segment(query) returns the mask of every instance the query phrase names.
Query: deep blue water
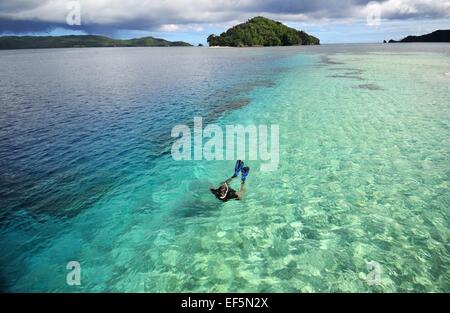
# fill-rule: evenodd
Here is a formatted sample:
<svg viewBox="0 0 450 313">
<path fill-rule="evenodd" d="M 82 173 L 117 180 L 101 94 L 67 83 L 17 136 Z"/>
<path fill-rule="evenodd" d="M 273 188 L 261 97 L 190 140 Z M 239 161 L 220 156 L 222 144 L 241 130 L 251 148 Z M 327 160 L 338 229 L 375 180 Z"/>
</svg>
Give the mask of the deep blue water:
<svg viewBox="0 0 450 313">
<path fill-rule="evenodd" d="M 170 153 L 171 144 L 170 129 L 177 124 L 191 124 L 194 116 L 202 116 L 205 122 L 212 121 L 229 111 L 244 106 L 250 100 L 244 95 L 254 88 L 272 85 L 271 76 L 283 70 L 282 60 L 287 52 L 249 50 L 243 54 L 239 51 L 220 49 L 101 48 L 97 49 L 55 49 L 12 51 L 2 51 L 0 55 L 0 163 L 0 226 L 4 233 L 29 231 L 40 240 L 22 239 L 18 234 L 12 236 L 25 251 L 29 242 L 36 250 L 55 234 L 32 229 L 35 223 L 42 224 L 69 219 L 90 208 L 111 190 L 129 182 L 154 166 L 154 162 Z M 11 264 L 22 258 L 19 250 L 2 254 L 3 276 L 6 268 L 19 269 L 21 263 Z M 2 240 L 2 252 L 11 247 Z"/>
<path fill-rule="evenodd" d="M 223 50 L 189 49 L 65 49 L 10 52 L 2 52 L 0 61 L 2 69 L 1 86 L 0 129 L 1 177 L 0 186 L 2 210 L 0 214 L 2 223 L 11 223 L 11 216 L 22 209 L 32 214 L 71 216 L 88 207 L 100 198 L 104 192 L 117 184 L 117 180 L 143 168 L 152 166 L 152 162 L 159 157 L 170 152 L 171 143 L 170 130 L 175 124 L 192 123 L 193 116 L 203 116 L 206 121 L 215 119 L 224 112 L 245 105 L 248 100 L 243 93 L 257 86 L 271 85 L 270 74 L 280 57 L 269 53 L 252 52 L 238 58 L 232 52 Z"/>
</svg>

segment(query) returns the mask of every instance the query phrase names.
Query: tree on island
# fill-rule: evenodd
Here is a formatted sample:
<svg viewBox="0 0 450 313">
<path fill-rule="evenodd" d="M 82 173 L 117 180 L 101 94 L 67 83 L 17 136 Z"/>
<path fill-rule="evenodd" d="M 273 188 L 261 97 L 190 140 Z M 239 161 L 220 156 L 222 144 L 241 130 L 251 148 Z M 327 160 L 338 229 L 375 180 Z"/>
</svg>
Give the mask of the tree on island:
<svg viewBox="0 0 450 313">
<path fill-rule="evenodd" d="M 254 46 L 281 46 L 304 45 L 316 45 L 320 44 L 320 40 L 317 38 L 306 33 L 287 26 L 279 22 L 262 17 L 255 17 L 244 23 L 235 26 L 218 36 L 211 34 L 207 39 L 208 44 L 211 46 L 231 46 L 235 47 Z"/>
</svg>

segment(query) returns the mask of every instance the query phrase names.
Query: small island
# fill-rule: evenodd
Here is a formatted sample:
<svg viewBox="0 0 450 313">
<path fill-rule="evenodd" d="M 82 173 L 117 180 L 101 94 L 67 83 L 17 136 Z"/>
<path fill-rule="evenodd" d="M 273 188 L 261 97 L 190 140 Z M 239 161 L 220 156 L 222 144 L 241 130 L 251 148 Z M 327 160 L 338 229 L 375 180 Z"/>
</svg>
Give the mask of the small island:
<svg viewBox="0 0 450 313">
<path fill-rule="evenodd" d="M 191 44 L 181 41 L 177 41 L 173 42 L 158 38 L 151 37 L 147 37 L 123 40 L 119 39 L 114 39 L 103 36 L 91 35 L 68 35 L 64 36 L 6 36 L 0 37 L 0 49 L 27 49 L 50 48 L 71 48 L 94 47 L 170 47 L 191 46 Z"/>
<path fill-rule="evenodd" d="M 450 42 L 450 30 L 438 30 L 431 33 L 420 36 L 408 36 L 398 41 L 393 40 L 393 39 L 389 40 L 389 43 L 395 43 L 416 42 Z"/>
<path fill-rule="evenodd" d="M 319 39 L 306 33 L 287 26 L 280 22 L 259 16 L 251 19 L 244 23 L 235 26 L 218 36 L 213 34 L 208 37 L 207 41 L 210 46 L 252 47 L 257 46 L 283 46 L 306 45 L 320 45 L 320 40 Z"/>
</svg>

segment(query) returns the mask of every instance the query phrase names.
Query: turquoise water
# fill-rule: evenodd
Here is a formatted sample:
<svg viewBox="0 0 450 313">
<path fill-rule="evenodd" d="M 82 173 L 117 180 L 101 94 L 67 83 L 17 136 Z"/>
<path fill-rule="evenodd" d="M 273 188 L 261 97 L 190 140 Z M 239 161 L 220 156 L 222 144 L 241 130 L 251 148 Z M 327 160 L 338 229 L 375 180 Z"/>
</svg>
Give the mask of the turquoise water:
<svg viewBox="0 0 450 313">
<path fill-rule="evenodd" d="M 8 291 L 132 291 L 141 292 L 200 291 L 225 292 L 229 291 L 332 292 L 450 291 L 449 221 L 450 139 L 450 47 L 446 45 L 358 45 L 344 46 L 244 49 L 67 49 L 0 54 L 2 86 L 0 127 L 1 183 L 1 287 Z M 191 123 L 195 115 L 219 124 L 278 124 L 280 128 L 280 163 L 277 172 L 260 172 L 260 161 L 246 161 L 251 168 L 244 201 L 220 203 L 206 190 L 232 174 L 234 161 L 174 161 L 168 152 L 173 142 L 169 132 L 176 123 Z M 81 264 L 81 286 L 66 286 L 66 264 L 73 259 Z M 377 261 L 381 265 L 380 285 L 368 285 L 367 277 L 369 261 Z"/>
</svg>

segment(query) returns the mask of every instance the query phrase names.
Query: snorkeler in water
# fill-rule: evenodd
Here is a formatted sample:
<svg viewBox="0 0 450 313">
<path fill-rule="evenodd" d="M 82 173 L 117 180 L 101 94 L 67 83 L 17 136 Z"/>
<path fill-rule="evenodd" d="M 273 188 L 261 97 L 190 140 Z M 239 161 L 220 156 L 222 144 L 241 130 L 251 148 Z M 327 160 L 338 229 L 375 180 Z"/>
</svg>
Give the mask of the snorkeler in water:
<svg viewBox="0 0 450 313">
<path fill-rule="evenodd" d="M 235 171 L 232 177 L 221 183 L 220 187 L 216 189 L 212 188 L 210 189 L 213 194 L 220 200 L 225 202 L 232 199 L 241 200 L 243 197 L 245 190 L 245 181 L 249 173 L 250 167 L 244 167 L 244 161 L 238 160 L 235 166 Z M 239 172 L 241 172 L 241 183 L 240 190 L 236 191 L 229 186 L 230 182 L 239 175 Z"/>
</svg>

